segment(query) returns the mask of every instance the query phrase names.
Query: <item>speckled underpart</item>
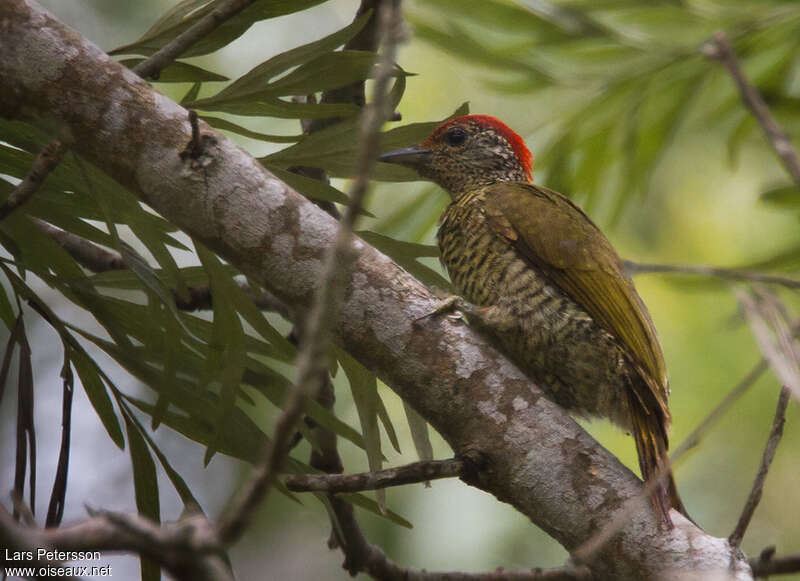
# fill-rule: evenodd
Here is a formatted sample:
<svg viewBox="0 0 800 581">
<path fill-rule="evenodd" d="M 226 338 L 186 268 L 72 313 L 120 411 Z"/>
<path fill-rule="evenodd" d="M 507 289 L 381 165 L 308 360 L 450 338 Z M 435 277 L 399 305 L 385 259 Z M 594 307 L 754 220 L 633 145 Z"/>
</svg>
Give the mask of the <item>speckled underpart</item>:
<svg viewBox="0 0 800 581">
<path fill-rule="evenodd" d="M 438 238 L 442 259 L 458 292 L 471 303 L 484 308 L 471 317 L 525 372 L 539 383 L 559 405 L 579 415 L 607 417 L 625 429 L 631 428 L 625 391 L 631 381 L 641 381 L 627 364 L 624 350 L 611 334 L 592 320 L 588 313 L 535 270 L 519 254 L 506 239 L 500 236 L 489 226 L 483 207 L 486 190 L 477 189 L 463 195 L 449 205 L 442 217 Z"/>
<path fill-rule="evenodd" d="M 384 160 L 407 165 L 443 187 L 453 200 L 442 216 L 438 239 L 444 263 L 459 294 L 474 306 L 463 305 L 472 321 L 559 404 L 577 415 L 606 417 L 633 434 L 644 480 L 659 474 L 668 456 L 668 432 L 670 421 L 666 367 L 654 325 L 611 243 L 580 208 L 558 193 L 532 185 L 532 157 L 522 139 L 501 121 L 486 115 L 467 115 L 444 122 L 417 146 L 385 154 Z M 666 525 L 671 527 L 670 506 L 686 514 L 671 473 L 655 489 L 650 500 Z"/>
</svg>

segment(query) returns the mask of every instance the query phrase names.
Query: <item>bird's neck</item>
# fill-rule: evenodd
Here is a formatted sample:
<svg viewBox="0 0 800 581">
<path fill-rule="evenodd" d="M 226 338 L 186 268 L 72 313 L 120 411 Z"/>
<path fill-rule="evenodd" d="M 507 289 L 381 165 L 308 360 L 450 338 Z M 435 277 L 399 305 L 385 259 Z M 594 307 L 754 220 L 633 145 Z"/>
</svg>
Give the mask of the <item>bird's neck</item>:
<svg viewBox="0 0 800 581">
<path fill-rule="evenodd" d="M 521 172 L 511 172 L 503 176 L 496 175 L 478 176 L 452 175 L 436 181 L 450 196 L 454 202 L 458 202 L 467 195 L 475 191 L 484 189 L 498 183 L 529 183 L 526 176 Z"/>
</svg>

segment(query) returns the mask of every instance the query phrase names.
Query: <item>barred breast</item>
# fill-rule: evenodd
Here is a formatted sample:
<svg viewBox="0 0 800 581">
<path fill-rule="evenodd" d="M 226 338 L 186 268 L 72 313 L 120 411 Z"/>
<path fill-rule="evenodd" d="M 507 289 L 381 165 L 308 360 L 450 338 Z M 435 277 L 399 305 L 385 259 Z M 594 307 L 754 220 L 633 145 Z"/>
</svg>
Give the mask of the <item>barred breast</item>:
<svg viewBox="0 0 800 581">
<path fill-rule="evenodd" d="M 624 428 L 629 428 L 625 390 L 629 381 L 634 380 L 626 363 L 624 351 L 613 336 L 594 322 L 585 311 L 559 288 L 552 284 L 514 249 L 507 239 L 497 235 L 490 227 L 481 207 L 483 191 L 476 190 L 451 203 L 442 216 L 438 237 L 442 261 L 457 292 L 471 303 L 484 308 L 478 317 L 471 317 L 469 322 L 486 335 L 528 375 L 547 391 L 553 400 L 563 407 L 581 415 L 609 417 Z"/>
</svg>

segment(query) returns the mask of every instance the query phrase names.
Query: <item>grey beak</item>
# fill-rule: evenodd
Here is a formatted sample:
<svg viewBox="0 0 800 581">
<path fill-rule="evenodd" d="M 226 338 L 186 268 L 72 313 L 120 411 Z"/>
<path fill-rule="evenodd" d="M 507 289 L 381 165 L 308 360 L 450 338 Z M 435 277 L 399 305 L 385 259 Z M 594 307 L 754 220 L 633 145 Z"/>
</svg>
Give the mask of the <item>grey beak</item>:
<svg viewBox="0 0 800 581">
<path fill-rule="evenodd" d="M 379 161 L 387 163 L 392 163 L 406 166 L 415 167 L 426 163 L 431 152 L 429 149 L 423 149 L 413 146 L 408 148 L 396 150 L 384 153 L 378 157 Z"/>
</svg>

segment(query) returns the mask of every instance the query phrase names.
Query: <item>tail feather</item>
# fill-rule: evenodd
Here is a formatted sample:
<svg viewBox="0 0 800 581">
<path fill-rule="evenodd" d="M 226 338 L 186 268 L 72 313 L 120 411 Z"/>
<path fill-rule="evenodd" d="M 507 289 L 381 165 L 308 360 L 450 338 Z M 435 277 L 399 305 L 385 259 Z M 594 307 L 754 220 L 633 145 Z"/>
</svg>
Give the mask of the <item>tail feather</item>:
<svg viewBox="0 0 800 581">
<path fill-rule="evenodd" d="M 650 410 L 645 410 L 640 401 L 634 396 L 630 399 L 632 431 L 636 443 L 642 477 L 647 485 L 660 475 L 660 480 L 650 495 L 650 500 L 655 511 L 671 529 L 673 525 L 669 514 L 670 507 L 675 509 L 691 520 L 678 493 L 672 472 L 668 467 L 668 442 L 665 423 L 662 417 Z"/>
</svg>

